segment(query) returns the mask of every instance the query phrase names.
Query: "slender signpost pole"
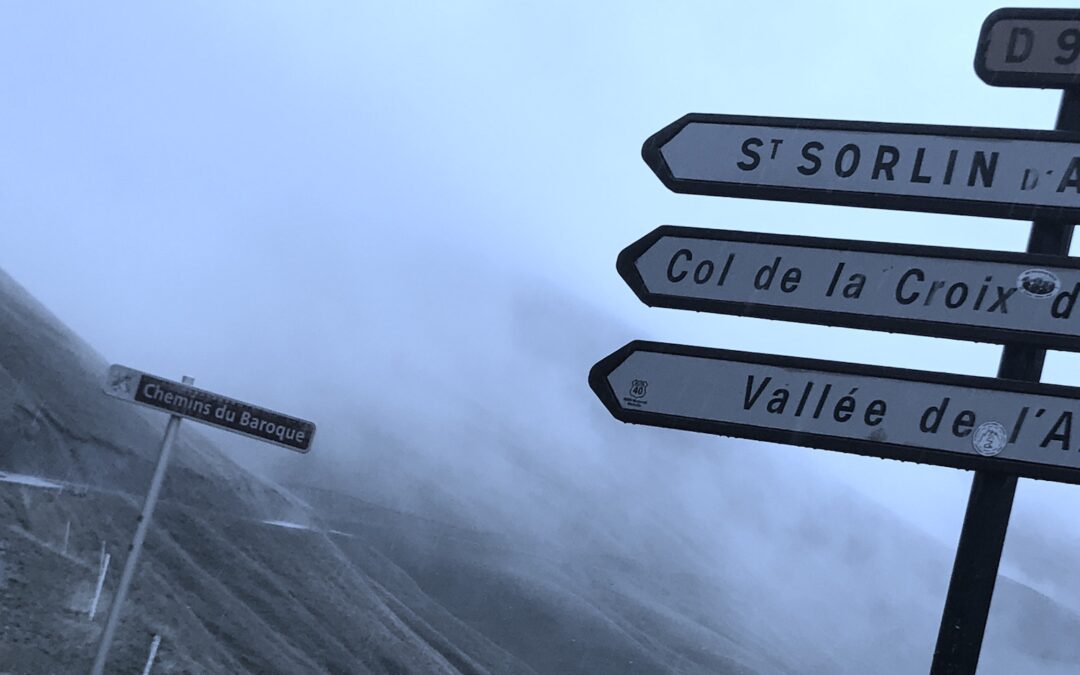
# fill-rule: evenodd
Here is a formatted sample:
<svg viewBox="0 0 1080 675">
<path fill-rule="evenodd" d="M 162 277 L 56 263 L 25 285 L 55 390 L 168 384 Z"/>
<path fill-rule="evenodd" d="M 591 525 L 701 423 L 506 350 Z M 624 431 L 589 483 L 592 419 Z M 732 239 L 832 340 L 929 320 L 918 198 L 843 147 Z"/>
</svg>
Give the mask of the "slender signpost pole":
<svg viewBox="0 0 1080 675">
<path fill-rule="evenodd" d="M 1018 478 L 1012 475 L 986 471 L 976 471 L 974 477 L 959 542 L 931 668 L 931 675 L 973 675 L 976 671 Z M 1017 380 L 1040 381 L 1046 349 L 1007 344 L 1003 350 L 997 377 Z M 1027 252 L 1067 256 L 1073 233 L 1073 223 L 1037 219 L 1032 223 Z M 1055 129 L 1080 131 L 1080 88 L 1064 89 Z"/>
<path fill-rule="evenodd" d="M 152 641 L 150 651 L 142 675 L 150 675 L 161 641 L 161 635 L 155 634 Z"/>
<path fill-rule="evenodd" d="M 97 609 L 104 583 L 106 578 L 110 560 L 110 554 L 104 553 L 100 560 L 99 574 L 94 596 L 89 609 L 89 618 L 92 622 L 96 615 Z"/>
<path fill-rule="evenodd" d="M 138 524 L 106 622 L 91 671 L 91 675 L 103 675 L 105 665 L 126 596 L 133 578 L 138 560 L 158 498 L 170 457 L 173 444 L 182 418 L 177 415 L 171 415 L 167 425 L 159 456 Z M 183 379 L 183 384 L 191 384 L 195 381 L 186 375 Z"/>
</svg>

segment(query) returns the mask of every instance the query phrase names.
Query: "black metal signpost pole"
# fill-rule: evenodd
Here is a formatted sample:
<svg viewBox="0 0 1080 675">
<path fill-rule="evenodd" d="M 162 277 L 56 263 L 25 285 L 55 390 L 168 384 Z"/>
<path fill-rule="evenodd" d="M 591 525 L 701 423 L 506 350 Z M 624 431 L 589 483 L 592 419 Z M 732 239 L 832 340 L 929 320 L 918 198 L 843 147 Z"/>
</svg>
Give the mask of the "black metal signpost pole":
<svg viewBox="0 0 1080 675">
<path fill-rule="evenodd" d="M 974 477 L 963 524 L 931 668 L 931 675 L 973 675 L 976 671 L 1018 478 L 1014 475 L 988 471 L 976 471 Z M 1003 350 L 997 377 L 1037 382 L 1041 377 L 1046 350 L 1030 346 L 1006 345 Z M 1072 238 L 1074 223 L 1037 219 L 1032 223 L 1027 252 L 1067 256 Z M 1080 130 L 1080 88 L 1064 89 L 1055 129 L 1060 130 Z"/>
<path fill-rule="evenodd" d="M 1001 393 L 1079 400 L 1078 389 L 1039 384 L 1047 348 L 1076 350 L 1075 335 L 1047 329 L 1047 316 L 1067 319 L 1080 288 L 1073 276 L 1078 259 L 1067 257 L 1075 226 L 1080 219 L 1080 65 L 1080 10 L 1007 8 L 992 12 L 982 24 L 974 66 L 979 77 L 991 86 L 1061 88 L 1063 93 L 1054 132 L 1009 129 L 690 113 L 656 132 L 643 143 L 642 158 L 669 189 L 681 193 L 1033 220 L 1026 255 L 683 228 L 663 226 L 625 249 L 618 259 L 618 271 L 642 301 L 651 306 L 1004 343 L 996 380 L 635 341 L 598 362 L 590 373 L 590 386 L 615 418 L 625 422 L 791 444 L 975 470 L 931 668 L 931 675 L 975 675 L 1019 476 L 1078 483 L 1074 458 L 1063 464 L 1037 452 L 1056 436 L 1057 422 L 1036 449 L 1030 437 L 1018 438 L 1029 407 L 1022 407 L 1010 435 L 1002 424 L 988 420 L 972 433 L 975 409 L 962 412 L 967 427 L 949 439 L 904 435 L 896 418 L 919 413 L 907 406 L 915 392 L 944 388 L 1004 420 Z M 803 406 L 823 377 L 854 383 L 854 376 L 891 395 L 894 424 L 888 435 L 840 433 L 815 422 L 832 384 L 824 384 L 812 418 L 801 417 Z M 931 290 L 914 315 L 906 308 L 917 298 L 901 289 L 927 266 L 951 271 L 954 281 L 942 302 L 947 309 L 963 307 L 970 288 L 982 286 L 970 309 L 978 313 L 995 274 L 1006 283 L 994 286 L 999 301 L 971 321 L 931 309 Z M 868 296 L 864 305 L 834 302 L 833 291 L 845 265 L 858 258 L 867 269 L 908 269 L 879 297 Z M 778 368 L 819 378 L 807 382 L 791 418 L 773 417 L 766 425 L 752 410 Z M 836 269 L 824 298 L 797 294 L 804 273 Z M 703 372 L 711 378 L 746 378 L 747 388 L 741 403 L 701 380 Z M 1005 301 L 1019 290 L 1037 302 L 1024 310 L 1006 316 Z M 783 416 L 791 390 L 781 386 L 765 410 Z M 885 409 L 885 398 L 868 405 L 864 424 L 876 427 Z M 761 269 L 752 279 L 727 274 L 737 255 L 743 268 Z M 904 159 L 912 164 L 911 180 L 894 182 L 893 169 Z M 848 300 L 861 298 L 866 279 L 862 273 L 849 275 L 853 285 Z M 758 294 L 772 287 L 783 257 L 788 260 L 776 294 Z M 925 426 L 933 406 L 921 414 L 920 432 L 936 434 L 936 424 Z M 833 419 L 840 423 L 852 418 L 837 404 Z M 861 147 L 877 159 L 860 165 Z M 961 156 L 967 183 L 955 173 Z M 996 457 L 1009 442 L 1015 444 L 1006 457 Z M 927 166 L 944 167 L 943 173 L 923 173 Z M 958 280 L 965 268 L 975 283 Z M 970 447 L 955 441 L 971 435 Z M 1071 420 L 1071 408 L 1059 420 Z"/>
</svg>

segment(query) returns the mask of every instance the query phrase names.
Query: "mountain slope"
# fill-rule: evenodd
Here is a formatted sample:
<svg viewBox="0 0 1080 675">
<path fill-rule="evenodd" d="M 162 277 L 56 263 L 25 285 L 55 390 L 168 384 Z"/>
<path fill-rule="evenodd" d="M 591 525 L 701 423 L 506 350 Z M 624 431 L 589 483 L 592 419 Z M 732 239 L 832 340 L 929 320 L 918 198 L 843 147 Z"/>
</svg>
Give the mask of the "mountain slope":
<svg viewBox="0 0 1080 675">
<path fill-rule="evenodd" d="M 585 362 L 601 350 L 553 330 L 549 335 L 531 325 L 524 330 L 535 350 L 489 368 L 530 372 L 538 396 L 527 411 L 492 404 L 511 395 L 477 386 L 457 404 L 462 424 L 436 430 L 441 442 L 420 441 L 402 417 L 379 415 L 331 422 L 343 430 L 354 423 L 362 460 L 348 462 L 351 446 L 281 460 L 285 488 L 254 475 L 229 460 L 189 424 L 179 443 L 109 665 L 118 672 L 139 672 L 153 632 L 164 638 L 155 673 L 875 673 L 926 672 L 953 552 L 812 470 L 807 451 L 620 426 L 583 401 Z M 0 483 L 0 673 L 78 673 L 89 664 L 149 476 L 164 417 L 106 397 L 98 388 L 106 363 L 9 279 L 0 277 L 0 469 L 60 480 L 62 489 Z M 1080 664 L 1080 615 L 1020 582 L 1001 578 L 980 673 L 1074 672 Z M 599 340 L 611 337 L 581 318 L 530 304 L 522 313 L 549 326 L 573 325 Z M 86 618 L 103 541 L 114 558 L 96 621 Z M 290 471 L 296 460 L 314 464 L 303 471 Z"/>
<path fill-rule="evenodd" d="M 165 636 L 158 672 L 240 673 L 369 672 L 528 672 L 509 657 L 416 590 L 407 577 L 372 551 L 354 549 L 348 558 L 328 536 L 299 541 L 296 533 L 263 524 L 264 519 L 294 517 L 307 508 L 293 496 L 236 466 L 189 426 L 181 433 L 109 666 L 130 671 L 141 667 L 152 630 Z M 102 395 L 99 385 L 107 364 L 5 275 L 0 276 L 0 470 L 46 476 L 82 486 L 58 492 L 0 482 L 0 668 L 22 673 L 73 672 L 88 666 L 146 487 L 165 419 Z M 95 624 L 86 621 L 102 541 L 112 553 L 112 570 Z M 69 523 L 71 535 L 67 553 L 62 550 L 62 536 Z"/>
</svg>

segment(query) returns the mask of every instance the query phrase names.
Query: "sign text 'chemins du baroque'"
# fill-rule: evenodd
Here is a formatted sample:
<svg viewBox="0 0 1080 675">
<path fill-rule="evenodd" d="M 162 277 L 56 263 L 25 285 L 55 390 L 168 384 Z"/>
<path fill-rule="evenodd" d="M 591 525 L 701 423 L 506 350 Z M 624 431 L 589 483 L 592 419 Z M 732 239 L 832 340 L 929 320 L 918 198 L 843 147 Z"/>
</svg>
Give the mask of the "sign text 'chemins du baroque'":
<svg viewBox="0 0 1080 675">
<path fill-rule="evenodd" d="M 198 421 L 280 445 L 303 453 L 309 449 L 315 432 L 315 425 L 311 422 L 272 411 L 188 385 L 168 380 L 121 366 L 115 365 L 110 368 L 105 388 L 106 393 Z"/>
</svg>

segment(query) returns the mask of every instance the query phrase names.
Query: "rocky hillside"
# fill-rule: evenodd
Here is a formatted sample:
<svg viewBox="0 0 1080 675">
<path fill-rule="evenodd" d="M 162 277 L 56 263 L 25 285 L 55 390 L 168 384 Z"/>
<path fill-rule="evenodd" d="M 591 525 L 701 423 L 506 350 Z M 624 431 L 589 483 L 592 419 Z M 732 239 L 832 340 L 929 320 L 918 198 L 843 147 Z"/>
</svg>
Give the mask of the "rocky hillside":
<svg viewBox="0 0 1080 675">
<path fill-rule="evenodd" d="M 919 673 L 927 670 L 951 562 L 951 551 L 826 479 L 808 479 L 803 462 L 780 467 L 752 452 L 704 453 L 690 436 L 637 429 L 632 436 L 596 411 L 584 414 L 588 427 L 565 452 L 604 460 L 577 465 L 577 479 L 549 461 L 557 441 L 520 427 L 516 417 L 486 406 L 469 415 L 485 421 L 468 446 L 448 433 L 447 448 L 419 449 L 406 429 L 384 429 L 386 420 L 350 420 L 371 430 L 364 442 L 381 437 L 385 452 L 363 465 L 334 464 L 332 448 L 304 478 L 273 483 L 232 462 L 190 424 L 182 434 L 109 665 L 113 672 L 140 672 L 153 634 L 164 636 L 155 673 Z M 99 393 L 106 363 L 6 276 L 0 275 L 0 472 L 0 586 L 0 673 L 67 674 L 88 668 L 149 476 L 164 418 Z M 1080 667 L 1080 619 L 1074 611 L 1019 582 L 1001 579 L 981 673 L 1074 672 Z M 677 490 L 653 489 L 676 475 L 644 471 L 639 490 L 591 479 L 589 470 L 635 476 L 619 459 L 649 446 L 669 452 L 672 467 L 683 467 Z M 470 462 L 509 466 L 486 489 L 463 493 L 452 469 L 434 475 L 421 458 L 439 457 L 452 465 L 467 447 Z M 103 543 L 114 559 L 99 612 L 94 622 L 87 618 Z M 425 487 L 429 501 L 404 504 L 391 498 L 404 484 Z M 678 500 L 696 485 L 708 499 L 706 513 L 688 509 Z M 554 378 L 584 389 L 584 373 L 570 369 Z M 558 400 L 561 384 L 543 388 Z M 558 350 L 543 357 L 557 364 Z"/>
</svg>

